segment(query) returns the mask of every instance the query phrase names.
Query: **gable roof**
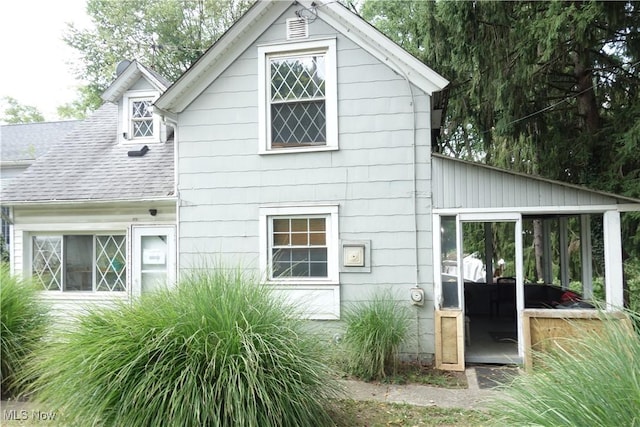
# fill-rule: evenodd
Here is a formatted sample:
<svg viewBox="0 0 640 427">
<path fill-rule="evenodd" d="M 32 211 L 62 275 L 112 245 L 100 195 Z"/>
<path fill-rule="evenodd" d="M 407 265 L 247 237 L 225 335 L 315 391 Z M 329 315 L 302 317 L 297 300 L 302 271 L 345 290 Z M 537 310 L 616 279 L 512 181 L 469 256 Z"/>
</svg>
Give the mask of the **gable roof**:
<svg viewBox="0 0 640 427">
<path fill-rule="evenodd" d="M 244 51 L 275 21 L 290 7 L 294 5 L 316 10 L 318 18 L 325 21 L 346 37 L 350 39 L 398 73 L 429 94 L 441 90 L 448 85 L 448 81 L 400 47 L 364 20 L 334 0 L 310 0 L 289 1 L 268 0 L 257 2 L 166 91 L 155 103 L 156 107 L 166 112 L 180 113 L 221 74 Z"/>
<path fill-rule="evenodd" d="M 27 164 L 32 162 L 37 158 L 45 154 L 53 145 L 59 141 L 75 127 L 81 121 L 77 120 L 70 121 L 43 122 L 5 125 L 0 126 L 0 162 L 3 164 L 20 163 Z"/>
<path fill-rule="evenodd" d="M 165 91 L 170 85 L 169 81 L 153 70 L 134 60 L 117 76 L 115 80 L 102 94 L 102 99 L 109 102 L 117 102 L 123 95 L 136 81 L 142 77 L 146 79 L 154 88 L 160 92 Z"/>
<path fill-rule="evenodd" d="M 594 190 L 581 186 L 495 167 L 484 164 L 472 162 L 432 153 L 432 199 L 434 209 L 477 209 L 488 208 L 492 209 L 511 208 L 538 210 L 549 208 L 549 211 L 556 211 L 558 207 L 579 207 L 584 208 L 607 205 L 630 204 L 640 204 L 640 200 L 601 191 Z"/>
<path fill-rule="evenodd" d="M 107 102 L 91 116 L 81 123 L 46 154 L 40 158 L 28 169 L 2 189 L 2 205 L 10 205 L 89 201 L 124 201 L 172 199 L 174 195 L 174 171 L 173 142 L 150 144 L 150 150 L 142 157 L 128 157 L 128 151 L 139 150 L 142 144 L 118 144 L 117 137 L 118 106 Z"/>
</svg>

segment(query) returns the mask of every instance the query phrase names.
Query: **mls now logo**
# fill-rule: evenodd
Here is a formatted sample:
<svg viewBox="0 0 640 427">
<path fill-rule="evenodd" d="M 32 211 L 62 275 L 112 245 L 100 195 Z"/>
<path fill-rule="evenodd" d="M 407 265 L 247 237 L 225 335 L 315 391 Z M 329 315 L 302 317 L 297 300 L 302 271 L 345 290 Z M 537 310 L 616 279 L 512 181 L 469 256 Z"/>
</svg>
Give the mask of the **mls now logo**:
<svg viewBox="0 0 640 427">
<path fill-rule="evenodd" d="M 35 410 L 30 411 L 26 410 L 10 409 L 12 410 L 3 410 L 3 420 L 8 421 L 24 421 L 28 420 L 41 421 L 53 421 L 56 416 L 56 412 L 46 412 Z"/>
</svg>

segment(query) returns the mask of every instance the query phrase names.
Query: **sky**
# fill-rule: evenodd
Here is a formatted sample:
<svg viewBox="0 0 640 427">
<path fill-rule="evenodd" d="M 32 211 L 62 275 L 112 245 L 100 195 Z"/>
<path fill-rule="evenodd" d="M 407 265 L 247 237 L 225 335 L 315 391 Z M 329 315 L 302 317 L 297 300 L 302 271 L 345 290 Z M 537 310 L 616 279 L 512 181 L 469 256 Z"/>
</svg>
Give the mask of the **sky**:
<svg viewBox="0 0 640 427">
<path fill-rule="evenodd" d="M 68 21 L 81 28 L 90 26 L 90 21 L 85 12 L 86 0 L 0 0 L 0 51 L 2 62 L 0 69 L 0 99 L 9 96 L 15 98 L 20 104 L 36 107 L 44 116 L 47 121 L 58 120 L 56 110 L 59 105 L 68 103 L 76 99 L 76 88 L 83 83 L 75 79 L 70 62 L 79 58 L 76 52 L 61 40 Z"/>
</svg>

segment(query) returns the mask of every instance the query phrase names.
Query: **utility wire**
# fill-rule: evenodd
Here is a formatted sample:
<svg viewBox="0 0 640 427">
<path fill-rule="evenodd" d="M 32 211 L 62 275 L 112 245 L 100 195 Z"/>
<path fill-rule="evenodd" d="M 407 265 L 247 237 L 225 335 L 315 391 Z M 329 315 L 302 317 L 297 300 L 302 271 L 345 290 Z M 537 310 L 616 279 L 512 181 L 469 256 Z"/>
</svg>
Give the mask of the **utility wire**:
<svg viewBox="0 0 640 427">
<path fill-rule="evenodd" d="M 588 88 L 584 89 L 583 91 L 579 92 L 557 102 L 525 116 L 514 120 L 504 125 L 505 127 L 528 119 L 544 112 L 552 109 L 559 105 L 564 103 L 581 95 L 587 92 L 596 88 L 600 83 L 595 83 Z M 628 66 L 632 68 L 640 64 L 640 60 Z M 478 133 L 481 135 L 488 133 L 492 131 L 491 129 Z"/>
</svg>

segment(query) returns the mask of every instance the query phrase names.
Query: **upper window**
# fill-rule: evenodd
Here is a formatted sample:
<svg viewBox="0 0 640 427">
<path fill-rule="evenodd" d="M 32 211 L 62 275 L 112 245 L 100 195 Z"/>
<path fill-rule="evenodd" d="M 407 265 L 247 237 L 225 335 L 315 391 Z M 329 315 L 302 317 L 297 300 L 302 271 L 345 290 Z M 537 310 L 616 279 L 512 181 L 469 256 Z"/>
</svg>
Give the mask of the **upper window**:
<svg viewBox="0 0 640 427">
<path fill-rule="evenodd" d="M 31 266 L 33 277 L 45 290 L 54 291 L 126 291 L 126 237 L 122 235 L 33 235 L 32 240 L 32 251 Z"/>
<path fill-rule="evenodd" d="M 263 267 L 268 273 L 269 281 L 285 283 L 337 283 L 338 259 L 337 206 L 325 207 L 267 208 L 261 209 L 261 219 L 266 243 L 263 247 L 267 251 L 262 253 Z"/>
<path fill-rule="evenodd" d="M 159 128 L 160 124 L 158 115 L 153 113 L 153 105 L 154 99 L 158 96 L 155 93 L 146 91 L 129 91 L 123 98 L 122 136 L 124 141 L 129 141 L 133 142 L 142 140 L 149 142 L 159 141 Z"/>
<path fill-rule="evenodd" d="M 260 109 L 260 152 L 299 151 L 336 149 L 338 145 L 337 129 L 336 69 L 335 39 L 274 46 L 259 47 Z"/>
<path fill-rule="evenodd" d="M 130 99 L 131 121 L 132 138 L 137 138 L 152 137 L 154 133 L 153 118 L 150 99 L 137 99 Z"/>
</svg>

